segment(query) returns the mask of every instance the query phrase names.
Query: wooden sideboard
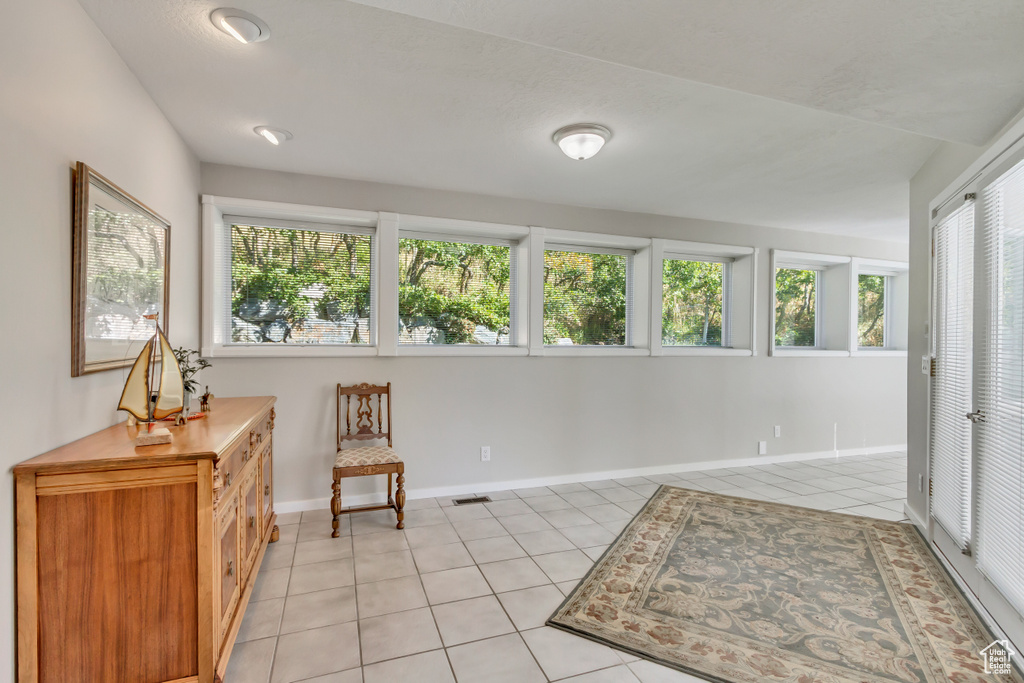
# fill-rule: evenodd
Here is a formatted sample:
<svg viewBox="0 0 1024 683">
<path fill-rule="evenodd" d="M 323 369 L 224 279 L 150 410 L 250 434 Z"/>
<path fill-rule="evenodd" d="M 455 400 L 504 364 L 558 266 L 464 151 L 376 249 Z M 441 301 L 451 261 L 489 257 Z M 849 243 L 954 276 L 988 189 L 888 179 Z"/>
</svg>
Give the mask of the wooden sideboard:
<svg viewBox="0 0 1024 683">
<path fill-rule="evenodd" d="M 209 415 L 180 427 L 170 426 L 173 443 L 135 448 L 133 439 L 138 429 L 122 423 L 17 465 L 14 469 L 16 508 L 18 682 L 44 683 L 213 683 L 222 679 L 266 546 L 278 536 L 273 507 L 273 461 L 274 397 L 213 399 Z"/>
</svg>

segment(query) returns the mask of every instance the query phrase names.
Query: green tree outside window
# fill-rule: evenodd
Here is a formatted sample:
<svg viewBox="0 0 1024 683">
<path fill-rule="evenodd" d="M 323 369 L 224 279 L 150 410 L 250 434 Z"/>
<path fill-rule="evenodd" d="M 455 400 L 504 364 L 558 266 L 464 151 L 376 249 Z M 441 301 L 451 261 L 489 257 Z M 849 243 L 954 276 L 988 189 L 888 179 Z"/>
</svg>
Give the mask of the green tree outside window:
<svg viewBox="0 0 1024 683">
<path fill-rule="evenodd" d="M 887 277 L 882 275 L 859 274 L 858 279 L 858 347 L 885 347 L 885 300 Z"/>
<path fill-rule="evenodd" d="M 671 259 L 663 259 L 663 285 L 662 344 L 666 346 L 723 346 L 723 286 L 727 263 Z"/>
<path fill-rule="evenodd" d="M 812 270 L 785 268 L 777 268 L 775 280 L 776 303 L 775 310 L 775 345 L 783 347 L 817 347 L 816 331 L 817 293 L 818 271 Z"/>
<path fill-rule="evenodd" d="M 399 239 L 399 299 L 400 343 L 510 345 L 511 321 L 510 291 L 512 275 L 511 246 L 489 245 L 417 239 Z"/>
<path fill-rule="evenodd" d="M 369 344 L 370 291 L 371 237 L 366 235 L 241 225 L 231 227 L 231 295 L 232 341 L 238 343 L 294 343 Z"/>
<path fill-rule="evenodd" d="M 554 345 L 569 343 L 575 345 L 613 345 L 624 346 L 626 342 L 627 313 L 626 309 L 628 256 L 619 254 L 584 253 L 559 250 L 545 250 L 544 293 L 544 344 Z"/>
</svg>

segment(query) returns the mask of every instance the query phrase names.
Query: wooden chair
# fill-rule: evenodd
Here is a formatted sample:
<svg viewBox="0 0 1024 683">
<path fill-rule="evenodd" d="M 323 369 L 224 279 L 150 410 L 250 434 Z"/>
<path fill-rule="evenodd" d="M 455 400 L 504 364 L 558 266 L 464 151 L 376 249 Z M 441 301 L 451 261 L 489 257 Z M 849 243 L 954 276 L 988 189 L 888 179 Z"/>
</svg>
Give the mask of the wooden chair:
<svg viewBox="0 0 1024 683">
<path fill-rule="evenodd" d="M 397 515 L 397 529 L 404 529 L 404 507 L 406 496 L 404 488 L 404 463 L 392 448 L 390 382 L 385 386 L 376 386 L 365 383 L 347 387 L 337 384 L 337 453 L 333 470 L 332 499 L 331 503 L 333 538 L 339 537 L 339 515 L 355 512 L 394 509 Z M 388 474 L 388 498 L 386 504 L 361 506 L 341 509 L 341 482 L 343 478 L 375 475 Z M 344 447 L 351 443 L 387 439 L 387 446 L 379 445 Z M 392 475 L 397 475 L 397 490 L 392 499 Z M 386 424 L 383 420 L 386 410 Z"/>
</svg>

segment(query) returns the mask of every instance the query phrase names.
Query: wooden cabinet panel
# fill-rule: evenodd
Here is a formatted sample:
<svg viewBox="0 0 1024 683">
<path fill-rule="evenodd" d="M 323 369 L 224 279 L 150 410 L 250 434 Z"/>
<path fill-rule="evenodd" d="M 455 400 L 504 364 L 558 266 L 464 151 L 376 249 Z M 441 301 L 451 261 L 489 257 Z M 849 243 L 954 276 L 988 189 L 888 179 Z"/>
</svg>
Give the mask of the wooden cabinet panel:
<svg viewBox="0 0 1024 683">
<path fill-rule="evenodd" d="M 273 500 L 273 485 L 272 470 L 273 466 L 272 457 L 272 438 L 262 455 L 261 470 L 262 502 L 262 517 L 265 536 L 269 531 L 273 516 L 272 512 Z"/>
<path fill-rule="evenodd" d="M 241 488 L 240 517 L 240 522 L 242 526 L 243 556 L 243 577 L 247 577 L 254 561 L 260 545 L 261 533 L 261 497 L 258 488 L 259 470 L 255 461 L 249 469 Z"/>
<path fill-rule="evenodd" d="M 128 683 L 174 680 L 198 675 L 196 485 L 184 483 L 167 486 L 150 486 L 59 495 L 47 495 L 38 497 L 38 587 L 40 631 L 38 640 L 40 681 L 118 681 Z M 123 656 L 111 657 L 108 648 L 115 642 Z"/>
<path fill-rule="evenodd" d="M 274 397 L 215 399 L 208 417 L 170 428 L 172 444 L 135 448 L 133 440 L 137 429 L 120 424 L 15 466 L 17 548 L 17 674 L 19 683 L 211 683 L 223 676 L 252 588 L 253 580 L 266 547 L 275 518 L 272 507 L 270 453 Z"/>
<path fill-rule="evenodd" d="M 220 601 L 221 633 L 226 631 L 239 596 L 240 583 L 239 578 L 241 569 L 239 561 L 239 532 L 238 515 L 239 503 L 237 495 L 233 495 L 223 505 L 220 511 L 218 524 L 219 544 Z"/>
</svg>

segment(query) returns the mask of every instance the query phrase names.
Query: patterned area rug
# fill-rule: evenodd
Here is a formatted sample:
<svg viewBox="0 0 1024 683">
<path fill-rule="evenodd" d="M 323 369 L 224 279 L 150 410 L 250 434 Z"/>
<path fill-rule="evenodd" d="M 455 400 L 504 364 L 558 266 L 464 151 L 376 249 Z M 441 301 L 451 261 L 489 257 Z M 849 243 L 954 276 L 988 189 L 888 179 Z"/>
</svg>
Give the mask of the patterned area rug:
<svg viewBox="0 0 1024 683">
<path fill-rule="evenodd" d="M 712 681 L 736 682 L 851 683 L 1021 680 L 1015 672 L 1012 677 L 986 674 L 981 652 L 993 640 L 912 525 L 662 486 L 547 623 L 554 626 Z"/>
</svg>

